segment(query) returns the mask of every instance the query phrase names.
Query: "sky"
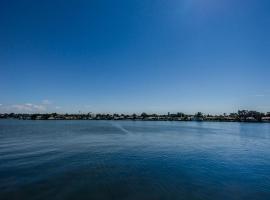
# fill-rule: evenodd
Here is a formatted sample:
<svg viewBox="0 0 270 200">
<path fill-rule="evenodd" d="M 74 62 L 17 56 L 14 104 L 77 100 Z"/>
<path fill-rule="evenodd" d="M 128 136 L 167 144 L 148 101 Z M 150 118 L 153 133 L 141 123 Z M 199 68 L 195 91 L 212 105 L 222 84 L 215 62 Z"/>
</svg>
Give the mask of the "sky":
<svg viewBox="0 0 270 200">
<path fill-rule="evenodd" d="M 263 112 L 270 112 L 270 89 L 269 85 L 270 69 L 270 0 L 117 0 L 48 0 L 44 1 L 28 0 L 0 0 L 0 112 L 41 113 L 53 112 L 66 113 L 90 112 L 127 113 L 139 113 L 143 112 L 154 113 L 183 112 L 192 114 L 199 111 L 212 114 L 235 112 L 239 109 L 257 110 Z"/>
</svg>

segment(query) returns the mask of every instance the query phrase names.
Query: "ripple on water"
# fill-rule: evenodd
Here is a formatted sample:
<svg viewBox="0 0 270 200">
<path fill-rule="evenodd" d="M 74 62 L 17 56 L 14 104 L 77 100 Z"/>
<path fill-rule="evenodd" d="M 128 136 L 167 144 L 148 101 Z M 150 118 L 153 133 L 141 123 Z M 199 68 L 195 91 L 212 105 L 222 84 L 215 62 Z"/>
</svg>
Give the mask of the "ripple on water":
<svg viewBox="0 0 270 200">
<path fill-rule="evenodd" d="M 154 199 L 201 199 L 205 200 L 220 199 L 270 199 L 270 125 L 230 123 L 167 122 L 77 121 L 21 121 L 17 122 L 6 120 L 0 122 L 0 199 Z"/>
</svg>

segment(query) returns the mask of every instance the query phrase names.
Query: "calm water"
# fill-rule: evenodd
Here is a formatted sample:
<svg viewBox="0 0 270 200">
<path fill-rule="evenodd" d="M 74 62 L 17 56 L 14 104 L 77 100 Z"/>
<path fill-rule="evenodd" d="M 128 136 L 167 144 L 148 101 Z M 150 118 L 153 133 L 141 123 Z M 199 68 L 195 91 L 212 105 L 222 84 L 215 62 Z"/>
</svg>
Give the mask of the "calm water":
<svg viewBox="0 0 270 200">
<path fill-rule="evenodd" d="M 96 200 L 111 199 L 115 200 L 128 199 L 140 200 L 177 199 L 201 200 L 260 199 L 270 200 L 270 124 L 223 123 L 169 122 L 85 121 L 30 121 L 0 120 L 0 200 L 25 199 L 87 199 Z"/>
</svg>

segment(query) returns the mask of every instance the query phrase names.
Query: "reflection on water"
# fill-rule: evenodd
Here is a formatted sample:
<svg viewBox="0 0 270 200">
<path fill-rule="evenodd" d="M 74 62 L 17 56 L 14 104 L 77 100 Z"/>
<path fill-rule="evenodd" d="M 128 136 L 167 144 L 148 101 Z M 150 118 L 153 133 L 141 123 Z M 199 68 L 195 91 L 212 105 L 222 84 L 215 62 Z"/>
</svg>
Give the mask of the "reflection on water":
<svg viewBox="0 0 270 200">
<path fill-rule="evenodd" d="M 270 124 L 226 123 L 164 122 L 94 121 L 30 121 L 0 120 L 0 199 L 102 199 L 148 199 L 246 199 L 270 199 Z"/>
</svg>

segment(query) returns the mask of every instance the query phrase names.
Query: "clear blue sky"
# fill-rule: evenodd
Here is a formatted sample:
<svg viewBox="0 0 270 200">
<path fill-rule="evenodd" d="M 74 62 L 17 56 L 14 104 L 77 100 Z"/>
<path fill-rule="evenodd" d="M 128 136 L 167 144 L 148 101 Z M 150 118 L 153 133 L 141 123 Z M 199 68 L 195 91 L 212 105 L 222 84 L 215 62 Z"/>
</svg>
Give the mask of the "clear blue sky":
<svg viewBox="0 0 270 200">
<path fill-rule="evenodd" d="M 206 113 L 227 113 L 243 109 L 252 109 L 266 112 L 270 110 L 270 86 L 269 82 L 270 72 L 270 0 L 101 0 L 48 0 L 44 1 L 30 0 L 0 0 L 0 112 L 79 112 L 100 112 L 139 113 L 143 111 L 151 113 L 181 112 L 192 113 L 199 111 Z"/>
</svg>

